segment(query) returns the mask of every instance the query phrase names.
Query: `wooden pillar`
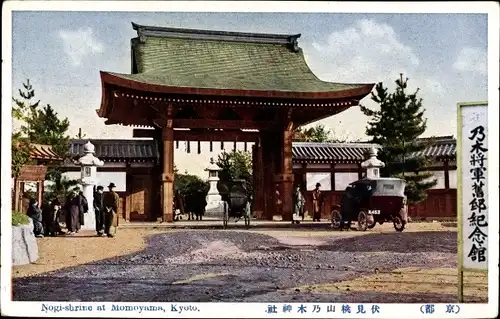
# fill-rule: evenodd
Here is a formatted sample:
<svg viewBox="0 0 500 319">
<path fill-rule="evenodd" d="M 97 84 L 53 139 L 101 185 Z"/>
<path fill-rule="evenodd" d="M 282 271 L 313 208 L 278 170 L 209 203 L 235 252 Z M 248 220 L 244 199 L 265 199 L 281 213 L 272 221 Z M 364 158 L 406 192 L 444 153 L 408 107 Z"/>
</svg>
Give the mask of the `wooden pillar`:
<svg viewBox="0 0 500 319">
<path fill-rule="evenodd" d="M 38 181 L 37 184 L 37 199 L 39 207 L 41 208 L 43 203 L 43 191 L 44 193 L 43 185 L 44 181 Z"/>
<path fill-rule="evenodd" d="M 450 188 L 449 177 L 449 164 L 448 160 L 445 160 L 444 163 L 444 179 L 445 189 L 449 189 Z"/>
<path fill-rule="evenodd" d="M 279 164 L 276 166 L 279 167 L 279 173 L 275 176 L 275 180 L 279 185 L 282 204 L 282 219 L 285 221 L 291 221 L 293 213 L 293 185 L 294 177 L 293 172 L 292 149 L 293 125 L 289 120 L 281 135 L 281 139 L 279 145 Z"/>
<path fill-rule="evenodd" d="M 173 203 L 174 191 L 173 187 L 174 179 L 174 149 L 173 128 L 173 124 L 171 118 L 172 114 L 172 105 L 168 106 L 167 124 L 162 128 L 163 152 L 163 163 L 161 179 L 162 185 L 162 218 L 163 222 L 173 222 Z"/>
<path fill-rule="evenodd" d="M 272 135 L 262 134 L 261 137 L 261 148 L 262 168 L 263 174 L 262 178 L 263 192 L 263 204 L 264 215 L 267 220 L 272 220 L 274 215 L 276 211 L 276 203 L 275 192 L 276 190 L 273 179 L 274 175 L 274 166 L 272 152 L 273 146 L 273 142 Z"/>
<path fill-rule="evenodd" d="M 253 210 L 255 215 L 259 218 L 263 218 L 264 212 L 264 189 L 265 187 L 263 179 L 263 169 L 262 146 L 259 140 L 252 147 L 253 171 L 254 189 L 254 193 Z"/>
<path fill-rule="evenodd" d="M 331 168 L 331 191 L 334 192 L 335 192 L 335 163 L 332 163 L 330 164 Z"/>
<path fill-rule="evenodd" d="M 363 169 L 360 162 L 359 164 L 358 162 L 358 179 L 362 179 L 363 177 Z"/>
<path fill-rule="evenodd" d="M 20 181 L 16 179 L 15 181 L 14 198 L 14 206 L 13 210 L 16 211 L 20 211 L 19 206 L 20 199 L 21 185 Z"/>
</svg>

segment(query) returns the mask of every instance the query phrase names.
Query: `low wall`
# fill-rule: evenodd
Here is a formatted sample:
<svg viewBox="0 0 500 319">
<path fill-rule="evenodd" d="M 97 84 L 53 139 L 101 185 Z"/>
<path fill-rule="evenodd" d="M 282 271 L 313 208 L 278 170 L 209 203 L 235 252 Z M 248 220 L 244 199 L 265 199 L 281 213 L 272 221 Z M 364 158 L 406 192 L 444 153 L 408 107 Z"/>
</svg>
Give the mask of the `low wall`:
<svg viewBox="0 0 500 319">
<path fill-rule="evenodd" d="M 35 262 L 38 258 L 38 248 L 36 239 L 33 232 L 33 224 L 30 218 L 30 224 L 28 225 L 12 226 L 12 265 L 23 265 Z"/>
</svg>

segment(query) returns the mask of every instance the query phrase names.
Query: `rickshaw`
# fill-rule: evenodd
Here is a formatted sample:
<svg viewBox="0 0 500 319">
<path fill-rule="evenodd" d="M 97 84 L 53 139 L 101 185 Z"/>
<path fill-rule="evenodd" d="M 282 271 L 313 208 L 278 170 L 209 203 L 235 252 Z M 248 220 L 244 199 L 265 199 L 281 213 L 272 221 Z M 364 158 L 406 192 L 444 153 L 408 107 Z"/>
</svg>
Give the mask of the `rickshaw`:
<svg viewBox="0 0 500 319">
<path fill-rule="evenodd" d="M 401 232 L 403 231 L 407 222 L 407 213 L 405 207 L 405 197 L 404 192 L 406 183 L 403 179 L 393 178 L 380 178 L 374 179 L 364 178 L 348 185 L 342 198 L 340 205 L 336 205 L 333 210 L 331 216 L 332 229 L 350 229 L 352 221 L 357 221 L 358 225 L 358 230 L 364 231 L 373 228 L 377 223 L 392 222 L 396 231 Z"/>
<path fill-rule="evenodd" d="M 226 203 L 225 208 L 223 214 L 223 227 L 226 228 L 229 220 L 229 218 L 234 218 L 236 223 L 243 218 L 244 220 L 245 227 L 250 228 L 251 208 L 251 199 L 245 186 L 246 180 L 234 180 L 227 195 L 222 197 Z"/>
</svg>

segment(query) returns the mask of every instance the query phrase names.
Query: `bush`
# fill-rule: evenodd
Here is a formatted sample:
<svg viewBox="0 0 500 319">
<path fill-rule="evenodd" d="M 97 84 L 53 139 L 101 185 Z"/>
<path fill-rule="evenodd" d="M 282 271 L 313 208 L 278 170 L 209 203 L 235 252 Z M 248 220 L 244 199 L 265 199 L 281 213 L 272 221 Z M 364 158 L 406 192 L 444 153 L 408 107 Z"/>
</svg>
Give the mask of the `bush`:
<svg viewBox="0 0 500 319">
<path fill-rule="evenodd" d="M 13 213 L 12 211 L 12 226 L 27 225 L 29 224 L 29 218 L 26 214 L 19 212 L 14 211 Z"/>
</svg>

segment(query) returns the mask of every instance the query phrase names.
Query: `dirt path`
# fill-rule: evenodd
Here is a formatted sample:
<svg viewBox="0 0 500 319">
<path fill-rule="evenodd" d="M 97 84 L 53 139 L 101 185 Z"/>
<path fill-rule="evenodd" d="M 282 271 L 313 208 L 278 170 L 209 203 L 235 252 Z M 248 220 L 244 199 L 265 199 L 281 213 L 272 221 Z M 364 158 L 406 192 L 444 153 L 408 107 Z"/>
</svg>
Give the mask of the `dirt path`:
<svg viewBox="0 0 500 319">
<path fill-rule="evenodd" d="M 125 255 L 140 251 L 146 247 L 146 237 L 154 234 L 165 233 L 165 230 L 159 231 L 154 229 L 148 230 L 135 230 L 125 229 L 118 231 L 115 238 L 99 237 L 95 236 L 95 232 L 84 230 L 74 236 L 69 236 L 49 237 L 38 239 L 39 259 L 33 264 L 18 266 L 14 266 L 12 270 L 12 277 L 17 278 L 31 276 L 48 272 L 64 268 L 101 260 L 116 256 Z"/>
<path fill-rule="evenodd" d="M 40 261 L 45 264 L 25 266 L 17 275 L 42 274 L 14 280 L 13 294 L 15 300 L 126 301 L 289 301 L 322 301 L 345 302 L 352 301 L 381 302 L 385 298 L 394 302 L 453 302 L 457 298 L 451 288 L 456 267 L 456 231 L 431 224 L 419 231 L 415 223 L 409 232 L 399 233 L 383 226 L 369 232 L 347 232 L 276 230 L 209 230 L 143 231 L 133 230 L 121 231 L 115 239 L 93 237 L 42 239 L 41 246 L 52 240 L 51 245 L 41 249 L 64 251 L 64 260 L 50 261 L 58 255 L 50 253 Z M 473 301 L 484 301 L 486 278 L 476 278 L 469 283 L 474 286 L 472 292 L 477 295 Z M 86 259 L 73 258 L 78 252 Z M 73 267 L 62 269 L 62 262 Z M 144 238 L 152 234 L 148 239 L 144 249 Z M 436 269 L 444 272 L 436 276 Z M 114 256 L 117 250 L 121 256 Z"/>
</svg>

